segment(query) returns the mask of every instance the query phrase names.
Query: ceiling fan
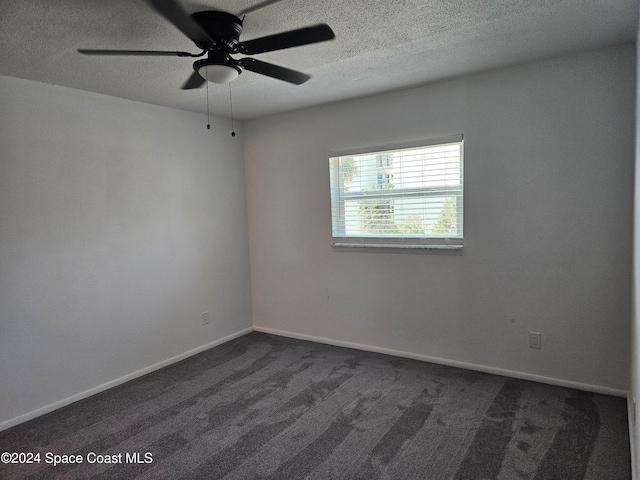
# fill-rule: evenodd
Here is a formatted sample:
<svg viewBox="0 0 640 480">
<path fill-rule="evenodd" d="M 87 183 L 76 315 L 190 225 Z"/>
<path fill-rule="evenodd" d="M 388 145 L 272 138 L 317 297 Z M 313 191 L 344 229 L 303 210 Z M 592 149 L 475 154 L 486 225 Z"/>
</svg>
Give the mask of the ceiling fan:
<svg viewBox="0 0 640 480">
<path fill-rule="evenodd" d="M 304 73 L 248 57 L 233 59 L 230 54 L 239 54 L 252 55 L 330 40 L 336 37 L 328 25 L 320 24 L 241 42 L 239 40 L 242 29 L 244 18 L 222 11 L 213 10 L 197 12 L 189 15 L 173 0 L 146 0 L 149 5 L 195 43 L 202 52 L 198 54 L 180 51 L 77 49 L 81 53 L 87 55 L 173 56 L 186 57 L 201 57 L 207 54 L 207 58 L 196 61 L 193 65 L 194 71 L 181 88 L 186 89 L 200 88 L 207 80 L 214 83 L 228 83 L 245 70 L 299 85 L 309 80 L 310 76 Z M 237 14 L 242 15 L 276 2 L 277 0 L 268 0 Z"/>
</svg>

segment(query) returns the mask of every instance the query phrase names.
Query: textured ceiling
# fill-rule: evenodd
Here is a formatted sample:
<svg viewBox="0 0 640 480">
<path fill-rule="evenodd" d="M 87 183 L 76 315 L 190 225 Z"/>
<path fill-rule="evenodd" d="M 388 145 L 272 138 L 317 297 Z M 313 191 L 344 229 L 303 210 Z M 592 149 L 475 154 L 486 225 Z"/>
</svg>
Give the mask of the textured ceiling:
<svg viewBox="0 0 640 480">
<path fill-rule="evenodd" d="M 241 41 L 323 22 L 331 26 L 337 37 L 333 41 L 258 55 L 256 58 L 312 74 L 312 79 L 300 87 L 245 71 L 231 83 L 234 118 L 248 119 L 288 110 L 427 83 L 453 76 L 636 40 L 639 0 L 326 0 L 322 1 L 282 0 L 246 15 Z M 78 54 L 77 48 L 183 50 L 197 53 L 198 49 L 172 25 L 141 0 L 0 0 L 0 75 L 22 78 L 193 111 L 206 112 L 206 88 L 184 91 L 179 88 L 192 71 L 193 59 L 174 57 L 91 57 Z M 263 0 L 182 0 L 181 4 L 187 12 L 214 9 L 237 13 Z M 229 86 L 209 84 L 211 114 L 230 117 Z"/>
</svg>

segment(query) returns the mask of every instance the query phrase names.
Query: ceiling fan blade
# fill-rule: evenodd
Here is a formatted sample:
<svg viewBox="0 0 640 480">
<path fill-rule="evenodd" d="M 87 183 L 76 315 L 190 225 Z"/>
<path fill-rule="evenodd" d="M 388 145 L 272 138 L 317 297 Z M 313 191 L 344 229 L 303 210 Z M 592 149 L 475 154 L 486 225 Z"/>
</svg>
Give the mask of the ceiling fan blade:
<svg viewBox="0 0 640 480">
<path fill-rule="evenodd" d="M 197 22 L 176 3 L 172 0 L 146 0 L 148 4 L 175 26 L 185 35 L 197 44 L 208 44 L 214 42 Z"/>
<path fill-rule="evenodd" d="M 172 51 L 157 51 L 135 50 L 116 50 L 94 49 L 78 49 L 79 53 L 87 55 L 106 55 L 143 56 L 167 56 L 190 57 L 197 56 L 188 52 Z"/>
<path fill-rule="evenodd" d="M 247 70 L 294 84 L 299 85 L 305 82 L 311 78 L 311 76 L 304 73 L 286 68 L 276 65 L 251 58 L 244 58 L 239 60 L 240 65 Z"/>
<path fill-rule="evenodd" d="M 185 90 L 192 89 L 196 89 L 200 87 L 205 83 L 205 79 L 201 77 L 198 73 L 194 71 L 187 81 L 182 85 L 181 89 Z"/>
<path fill-rule="evenodd" d="M 247 14 L 255 11 L 270 5 L 278 2 L 282 0 L 266 0 L 249 7 L 248 7 L 243 10 L 239 12 L 238 12 L 236 16 L 240 17 Z"/>
<path fill-rule="evenodd" d="M 236 51 L 242 53 L 251 55 L 294 47 L 309 44 L 330 40 L 335 38 L 335 34 L 329 26 L 325 24 L 316 25 L 299 29 L 250 40 L 238 43 L 236 47 Z"/>
</svg>

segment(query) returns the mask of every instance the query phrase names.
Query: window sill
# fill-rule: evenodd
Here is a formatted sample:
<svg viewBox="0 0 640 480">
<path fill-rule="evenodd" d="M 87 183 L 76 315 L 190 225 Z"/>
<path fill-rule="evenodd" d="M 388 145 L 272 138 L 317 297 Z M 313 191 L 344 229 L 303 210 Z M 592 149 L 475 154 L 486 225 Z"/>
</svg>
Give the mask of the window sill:
<svg viewBox="0 0 640 480">
<path fill-rule="evenodd" d="M 463 245 L 416 245 L 394 244 L 368 244 L 341 242 L 336 242 L 332 245 L 333 251 L 344 252 L 366 252 L 389 253 L 402 253 L 425 254 L 452 255 L 463 255 Z"/>
</svg>

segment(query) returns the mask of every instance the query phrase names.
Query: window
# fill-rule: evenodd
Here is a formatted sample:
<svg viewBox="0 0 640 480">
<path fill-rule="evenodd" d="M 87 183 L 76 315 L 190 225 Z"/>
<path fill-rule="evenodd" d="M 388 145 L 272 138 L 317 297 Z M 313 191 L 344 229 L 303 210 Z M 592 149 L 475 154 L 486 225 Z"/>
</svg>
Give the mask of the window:
<svg viewBox="0 0 640 480">
<path fill-rule="evenodd" d="M 436 141 L 401 146 L 393 148 L 387 147 L 373 151 L 340 153 L 330 157 L 330 174 L 333 245 L 347 247 L 440 248 L 458 249 L 462 247 L 463 235 L 463 141 L 460 135 Z"/>
</svg>

